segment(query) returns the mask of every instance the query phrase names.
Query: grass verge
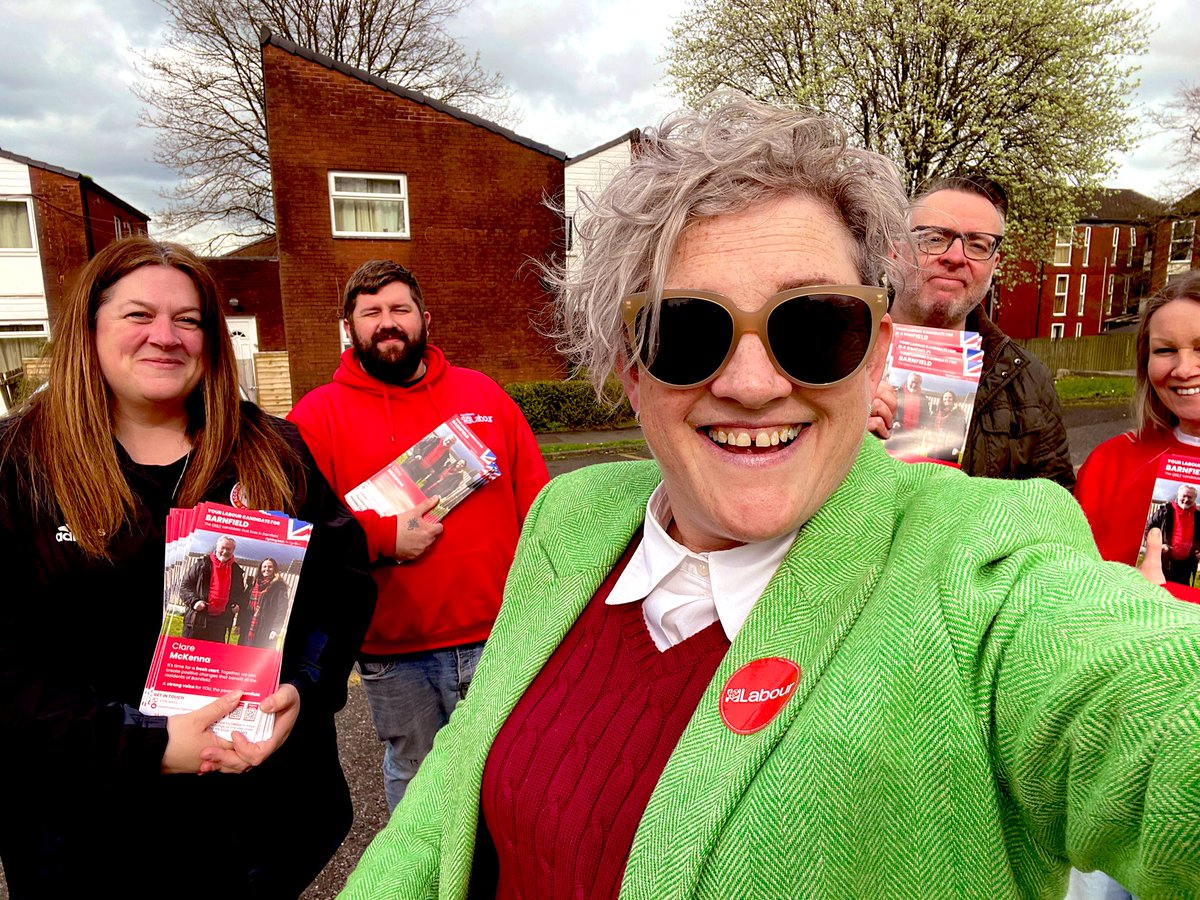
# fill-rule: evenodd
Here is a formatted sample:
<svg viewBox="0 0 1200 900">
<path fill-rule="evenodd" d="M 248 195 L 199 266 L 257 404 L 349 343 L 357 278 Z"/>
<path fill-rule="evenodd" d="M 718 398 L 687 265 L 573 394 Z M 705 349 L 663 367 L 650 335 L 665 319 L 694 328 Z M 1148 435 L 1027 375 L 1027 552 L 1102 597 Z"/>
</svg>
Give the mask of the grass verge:
<svg viewBox="0 0 1200 900">
<path fill-rule="evenodd" d="M 623 439 L 611 441 L 594 443 L 581 443 L 575 444 L 567 443 L 548 445 L 542 445 L 541 450 L 544 458 L 549 459 L 574 455 L 582 452 L 645 449 L 645 440 L 639 439 Z"/>
<path fill-rule="evenodd" d="M 1132 397 L 1135 379 L 1131 376 L 1067 376 L 1055 382 L 1055 388 L 1063 405 L 1079 405 L 1128 400 Z"/>
</svg>

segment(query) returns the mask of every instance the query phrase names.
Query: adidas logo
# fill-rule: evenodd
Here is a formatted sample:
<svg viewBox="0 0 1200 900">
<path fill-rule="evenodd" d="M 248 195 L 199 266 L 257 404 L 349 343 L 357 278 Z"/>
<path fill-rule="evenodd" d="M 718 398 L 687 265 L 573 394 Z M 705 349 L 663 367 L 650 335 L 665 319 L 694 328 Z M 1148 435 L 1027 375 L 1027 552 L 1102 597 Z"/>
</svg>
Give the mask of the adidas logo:
<svg viewBox="0 0 1200 900">
<path fill-rule="evenodd" d="M 55 536 L 55 540 L 58 542 L 76 542 L 76 538 L 71 531 L 69 526 L 65 524 L 58 526 Z"/>
</svg>

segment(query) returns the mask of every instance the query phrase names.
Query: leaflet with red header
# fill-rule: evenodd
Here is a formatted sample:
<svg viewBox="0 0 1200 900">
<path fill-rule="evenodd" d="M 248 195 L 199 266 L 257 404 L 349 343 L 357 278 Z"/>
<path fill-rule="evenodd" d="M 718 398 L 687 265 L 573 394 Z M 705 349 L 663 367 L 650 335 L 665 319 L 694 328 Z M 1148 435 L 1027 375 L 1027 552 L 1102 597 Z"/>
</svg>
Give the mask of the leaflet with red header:
<svg viewBox="0 0 1200 900">
<path fill-rule="evenodd" d="M 1146 550 L 1145 538 L 1151 527 L 1158 527 L 1162 533 L 1163 544 L 1162 557 L 1163 574 L 1168 582 L 1192 586 L 1195 580 L 1197 565 L 1196 547 L 1200 547 L 1200 535 L 1195 534 L 1200 523 L 1196 517 L 1197 495 L 1200 491 L 1200 457 L 1181 454 L 1165 454 L 1161 459 L 1157 478 L 1154 483 L 1149 500 L 1148 511 L 1136 564 L 1140 566 L 1145 558 Z"/>
<path fill-rule="evenodd" d="M 212 727 L 215 734 L 227 738 L 237 730 L 253 742 L 270 738 L 274 716 L 260 712 L 261 701 L 278 689 L 286 627 L 312 527 L 308 522 L 279 515 L 204 502 L 193 509 L 173 509 L 167 517 L 163 621 L 139 709 L 148 714 L 169 716 L 194 711 L 233 689 L 243 692 L 237 708 Z"/>
<path fill-rule="evenodd" d="M 352 509 L 360 511 L 371 510 L 382 516 L 397 516 L 435 495 L 439 497 L 438 505 L 423 517 L 431 521 L 440 520 L 476 490 L 500 476 L 495 453 L 484 444 L 460 416 L 453 415 L 397 458 L 347 493 L 344 501 Z"/>
<path fill-rule="evenodd" d="M 891 435 L 884 447 L 892 456 L 908 461 L 932 461 L 956 467 L 960 464 L 983 366 L 983 351 L 980 335 L 974 332 L 896 324 L 893 329 L 886 376 L 896 392 L 898 404 Z"/>
</svg>

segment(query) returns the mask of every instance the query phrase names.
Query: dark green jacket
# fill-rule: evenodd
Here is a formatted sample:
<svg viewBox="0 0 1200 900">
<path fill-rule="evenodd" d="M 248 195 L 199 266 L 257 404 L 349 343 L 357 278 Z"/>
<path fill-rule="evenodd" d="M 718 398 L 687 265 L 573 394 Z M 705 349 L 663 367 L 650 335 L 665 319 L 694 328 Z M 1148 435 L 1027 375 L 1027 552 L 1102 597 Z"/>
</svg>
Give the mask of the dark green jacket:
<svg viewBox="0 0 1200 900">
<path fill-rule="evenodd" d="M 984 352 L 984 366 L 961 465 L 962 470 L 973 476 L 1009 479 L 1049 478 L 1071 491 L 1075 481 L 1062 410 L 1050 372 L 1042 363 L 1014 342 L 989 319 L 980 307 L 967 317 L 966 329 L 981 334 Z"/>
</svg>

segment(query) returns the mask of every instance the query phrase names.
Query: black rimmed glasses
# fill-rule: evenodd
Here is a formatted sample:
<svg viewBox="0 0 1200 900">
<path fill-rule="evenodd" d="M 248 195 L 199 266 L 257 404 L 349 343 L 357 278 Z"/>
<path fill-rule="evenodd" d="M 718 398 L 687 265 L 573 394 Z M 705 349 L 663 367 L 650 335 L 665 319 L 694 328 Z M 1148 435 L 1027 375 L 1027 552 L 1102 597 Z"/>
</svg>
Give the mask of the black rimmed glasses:
<svg viewBox="0 0 1200 900">
<path fill-rule="evenodd" d="M 741 309 L 729 298 L 719 293 L 697 290 L 663 290 L 657 309 L 657 344 L 651 347 L 645 317 L 653 305 L 650 293 L 636 293 L 623 299 L 623 318 L 639 365 L 654 379 L 669 387 L 683 389 L 701 386 L 719 375 L 733 356 L 741 336 L 750 332 L 758 336 L 775 368 L 792 382 L 804 387 L 829 387 L 849 378 L 861 369 L 870 355 L 887 303 L 884 288 L 855 285 L 817 285 L 790 289 L 773 295 L 753 313 Z"/>
<path fill-rule="evenodd" d="M 980 261 L 992 259 L 1004 236 L 985 232 L 963 232 L 936 226 L 921 226 L 912 229 L 911 233 L 917 249 L 924 253 L 932 255 L 940 255 L 946 252 L 955 240 L 961 240 L 964 254 L 968 259 Z"/>
</svg>

